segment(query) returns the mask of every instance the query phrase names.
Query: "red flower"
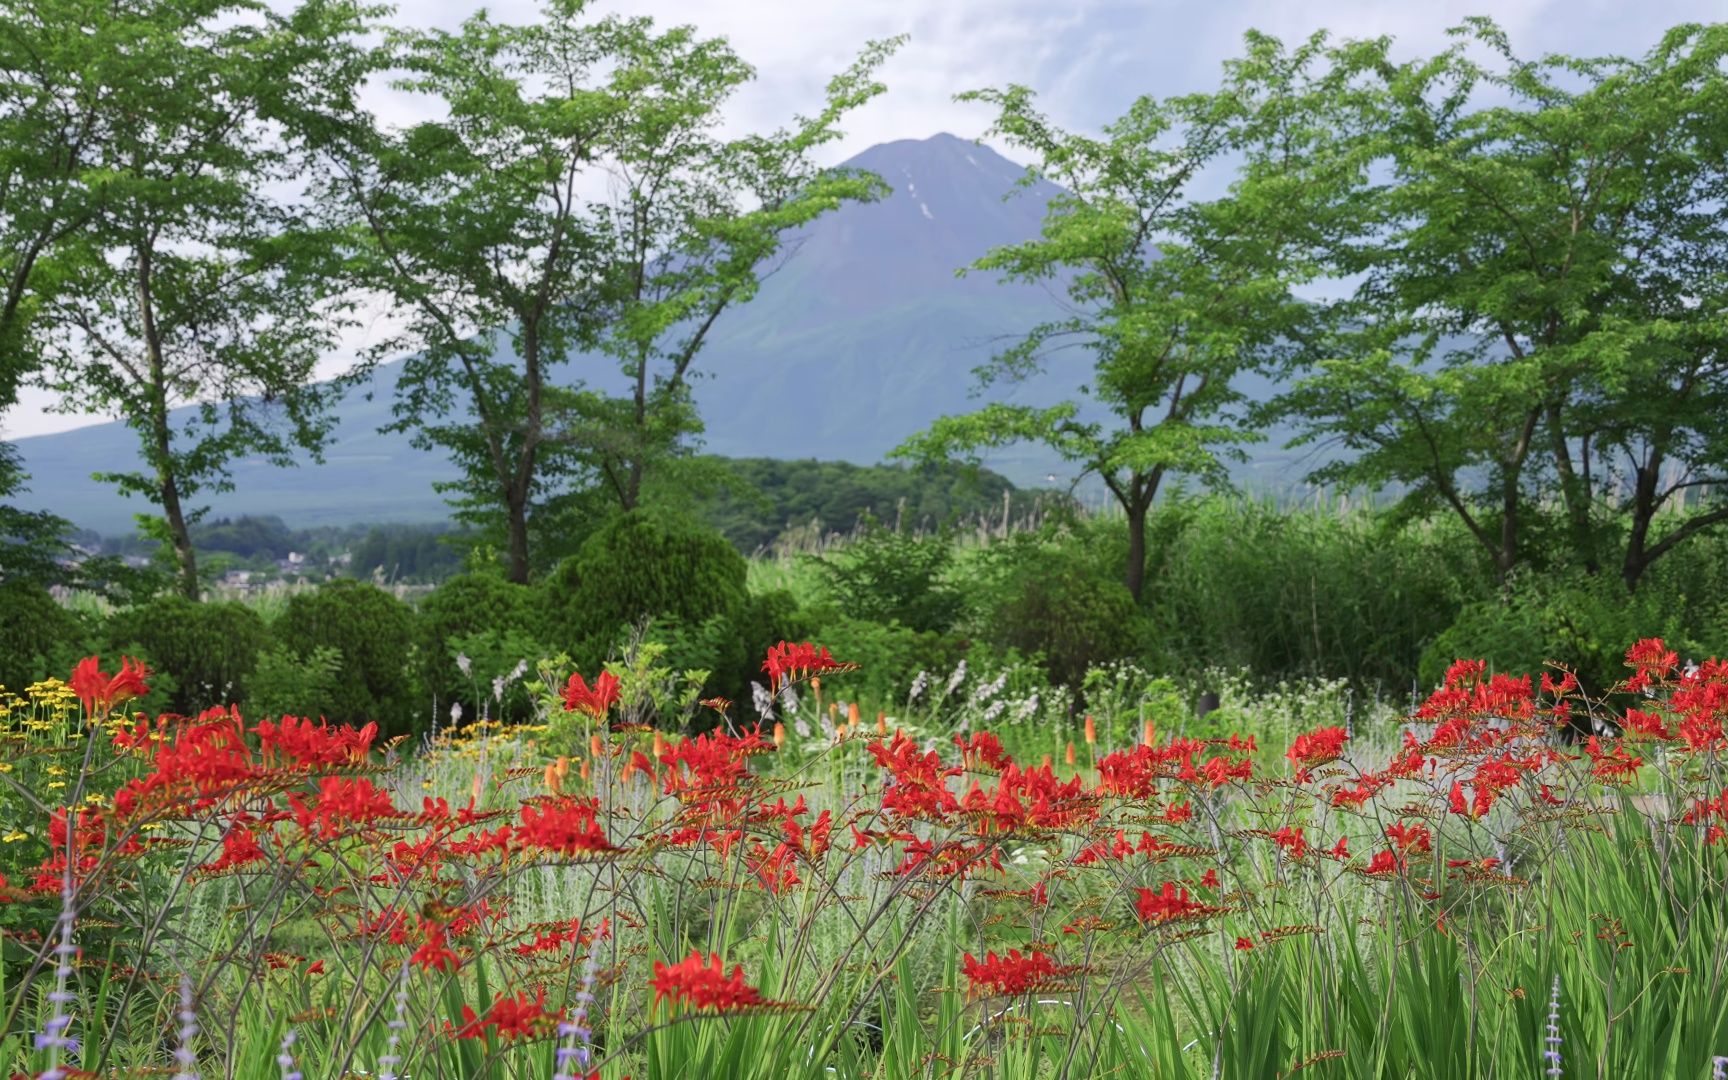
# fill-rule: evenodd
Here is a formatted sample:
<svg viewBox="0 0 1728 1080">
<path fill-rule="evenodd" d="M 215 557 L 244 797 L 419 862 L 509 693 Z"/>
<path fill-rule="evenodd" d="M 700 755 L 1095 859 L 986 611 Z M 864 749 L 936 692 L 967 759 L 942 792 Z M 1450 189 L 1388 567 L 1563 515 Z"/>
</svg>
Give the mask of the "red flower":
<svg viewBox="0 0 1728 1080">
<path fill-rule="evenodd" d="M 669 999 L 674 1007 L 686 1004 L 698 1009 L 732 1010 L 767 1003 L 756 989 L 746 984 L 741 965 L 734 967 L 729 977 L 724 972 L 719 954 L 714 952 L 706 963 L 700 951 L 694 949 L 685 960 L 671 966 L 658 961 L 654 963 L 652 985 L 655 990 L 654 1006 L 658 1006 L 662 999 Z"/>
<path fill-rule="evenodd" d="M 604 717 L 620 696 L 620 683 L 617 677 L 609 672 L 602 672 L 596 678 L 591 689 L 580 673 L 572 674 L 564 690 L 564 703 L 566 711 L 580 711 L 597 718 Z"/>
<path fill-rule="evenodd" d="M 452 1031 L 453 1037 L 460 1039 L 485 1038 L 489 1028 L 503 1040 L 544 1035 L 550 1031 L 555 1021 L 563 1016 L 563 1010 L 548 1013 L 545 1008 L 545 992 L 543 986 L 531 1001 L 523 990 L 514 999 L 498 994 L 484 1016 L 477 1016 L 469 1006 L 462 1007 L 463 1026 Z"/>
<path fill-rule="evenodd" d="M 1285 755 L 1298 769 L 1298 780 L 1305 779 L 1307 768 L 1326 764 L 1339 758 L 1342 752 L 1342 746 L 1347 737 L 1346 729 L 1338 727 L 1324 727 L 1311 732 L 1298 735 Z"/>
<path fill-rule="evenodd" d="M 1250 938 L 1238 936 L 1236 939 L 1234 949 L 1241 951 L 1252 950 L 1256 945 Z"/>
<path fill-rule="evenodd" d="M 811 643 L 793 644 L 783 641 L 769 649 L 762 669 L 769 675 L 771 692 L 777 692 L 783 683 L 830 670 L 847 671 L 856 670 L 857 665 L 835 661 L 826 648 L 819 649 Z"/>
<path fill-rule="evenodd" d="M 521 823 L 514 832 L 518 846 L 573 856 L 584 853 L 608 852 L 614 850 L 597 821 L 598 804 L 596 799 L 566 798 L 542 802 L 539 807 L 524 804 L 520 809 Z"/>
<path fill-rule="evenodd" d="M 970 953 L 965 954 L 961 969 L 969 981 L 971 993 L 985 993 L 1012 996 L 1036 990 L 1065 975 L 1073 973 L 1077 969 L 1056 964 L 1049 956 L 1035 950 L 1024 956 L 1016 948 L 999 957 L 992 950 L 981 963 Z"/>
<path fill-rule="evenodd" d="M 1160 923 L 1191 916 L 1209 914 L 1215 910 L 1202 903 L 1191 900 L 1186 889 L 1180 889 L 1172 882 L 1165 882 L 1160 891 L 1144 888 L 1139 889 L 1135 912 L 1143 922 Z"/>
<path fill-rule="evenodd" d="M 1677 654 L 1671 650 L 1667 650 L 1662 639 L 1658 638 L 1642 639 L 1628 650 L 1626 656 L 1627 666 L 1637 668 L 1640 675 L 1650 674 L 1658 678 L 1665 677 L 1678 662 Z"/>
<path fill-rule="evenodd" d="M 1272 835 L 1273 841 L 1286 851 L 1292 859 L 1301 859 L 1308 850 L 1308 845 L 1304 835 L 1304 828 L 1285 826 Z"/>
<path fill-rule="evenodd" d="M 90 655 L 77 663 L 68 682 L 69 686 L 80 699 L 87 713 L 94 715 L 124 701 L 147 694 L 149 689 L 144 680 L 151 675 L 150 669 L 143 664 L 128 657 L 123 657 L 121 671 L 110 678 L 99 671 L 99 658 Z"/>
<path fill-rule="evenodd" d="M 409 962 L 425 970 L 443 972 L 456 970 L 460 963 L 460 957 L 447 945 L 445 926 L 431 920 L 421 919 L 421 928 L 425 934 L 425 941 L 409 956 Z"/>
</svg>

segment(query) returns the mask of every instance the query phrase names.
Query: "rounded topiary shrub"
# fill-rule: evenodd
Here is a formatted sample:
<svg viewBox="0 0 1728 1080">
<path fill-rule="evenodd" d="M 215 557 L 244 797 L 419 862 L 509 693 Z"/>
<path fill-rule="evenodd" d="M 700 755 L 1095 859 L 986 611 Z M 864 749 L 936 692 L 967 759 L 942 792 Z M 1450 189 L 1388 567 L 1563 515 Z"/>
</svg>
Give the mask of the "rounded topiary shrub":
<svg viewBox="0 0 1728 1080">
<path fill-rule="evenodd" d="M 437 699 L 442 712 L 452 702 L 461 702 L 470 715 L 478 715 L 479 696 L 488 692 L 489 680 L 512 669 L 516 661 L 525 660 L 531 666 L 551 650 L 541 645 L 540 616 L 532 588 L 510 582 L 495 573 L 467 573 L 450 578 L 419 602 L 416 613 L 421 679 Z M 459 652 L 469 657 L 469 672 L 464 674 L 457 661 Z"/>
<path fill-rule="evenodd" d="M 409 733 L 421 717 L 430 720 L 413 676 L 415 623 L 412 609 L 389 593 L 369 583 L 344 578 L 292 596 L 273 629 L 277 641 L 297 657 L 307 660 L 320 647 L 334 649 L 341 659 L 328 717 L 333 722 L 363 723 L 375 720 L 386 735 Z"/>
<path fill-rule="evenodd" d="M 0 686 L 20 695 L 29 684 L 49 676 L 67 677 L 81 629 L 79 617 L 61 606 L 45 588 L 28 582 L 0 580 Z"/>
<path fill-rule="evenodd" d="M 576 554 L 563 561 L 541 586 L 546 628 L 556 646 L 568 649 L 581 662 L 592 664 L 605 657 L 633 624 L 652 616 L 665 616 L 684 624 L 699 625 L 716 616 L 729 619 L 745 605 L 747 562 L 720 534 L 688 518 L 661 509 L 640 509 L 616 516 L 586 540 Z"/>
<path fill-rule="evenodd" d="M 166 594 L 113 614 L 106 628 L 112 652 L 137 654 L 168 679 L 156 683 L 169 688 L 166 709 L 192 716 L 210 707 L 241 701 L 268 635 L 264 621 L 256 611 L 239 602 L 196 602 L 177 594 Z"/>
</svg>

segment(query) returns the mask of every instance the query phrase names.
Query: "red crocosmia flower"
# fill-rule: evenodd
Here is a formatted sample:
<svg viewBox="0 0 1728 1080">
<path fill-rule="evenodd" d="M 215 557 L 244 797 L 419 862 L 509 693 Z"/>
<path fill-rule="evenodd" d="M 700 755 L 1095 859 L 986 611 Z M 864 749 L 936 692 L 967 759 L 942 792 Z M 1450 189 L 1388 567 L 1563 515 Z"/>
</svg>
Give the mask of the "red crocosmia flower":
<svg viewBox="0 0 1728 1080">
<path fill-rule="evenodd" d="M 1004 957 L 990 951 L 982 962 L 969 953 L 965 954 L 960 970 L 968 979 L 970 993 L 1012 996 L 1037 990 L 1078 969 L 1057 964 L 1052 958 L 1036 950 L 1023 956 L 1018 949 L 1010 949 Z"/>
<path fill-rule="evenodd" d="M 1462 816 L 1470 816 L 1471 811 L 1465 797 L 1461 782 L 1454 781 L 1449 794 L 1448 807 L 1451 814 Z"/>
<path fill-rule="evenodd" d="M 673 1007 L 688 1005 L 697 1009 L 711 1009 L 722 1012 L 768 1003 L 757 990 L 746 983 L 741 965 L 735 966 L 730 975 L 725 974 L 719 954 L 714 952 L 706 962 L 699 950 L 693 950 L 686 959 L 674 965 L 668 965 L 658 961 L 654 962 L 652 985 L 655 991 L 654 1005 L 658 1006 L 662 999 L 669 999 Z"/>
<path fill-rule="evenodd" d="M 1272 835 L 1272 839 L 1293 859 L 1300 859 L 1308 852 L 1308 845 L 1304 835 L 1304 828 L 1285 826 Z"/>
<path fill-rule="evenodd" d="M 544 1035 L 551 1031 L 557 1020 L 563 1016 L 563 1010 L 548 1012 L 545 1008 L 545 992 L 542 986 L 533 999 L 529 999 L 525 991 L 519 991 L 513 999 L 500 993 L 483 1016 L 477 1016 L 469 1006 L 462 1007 L 463 1025 L 450 1033 L 457 1039 L 484 1039 L 490 1032 L 505 1040 Z"/>
<path fill-rule="evenodd" d="M 258 737 L 265 760 L 309 767 L 342 765 L 364 760 L 378 732 L 377 723 L 369 723 L 358 729 L 346 724 L 333 728 L 322 718 L 316 726 L 308 719 L 283 716 L 279 724 L 264 720 L 250 730 Z"/>
<path fill-rule="evenodd" d="M 422 919 L 420 924 L 425 937 L 424 942 L 409 956 L 409 963 L 429 971 L 446 972 L 455 970 L 460 965 L 460 956 L 448 947 L 445 926 L 432 920 Z"/>
<path fill-rule="evenodd" d="M 1335 845 L 1328 853 L 1330 857 L 1340 859 L 1348 858 L 1347 837 L 1341 836 Z"/>
<path fill-rule="evenodd" d="M 297 792 L 289 794 L 294 819 L 304 830 L 311 832 L 315 822 L 322 837 L 336 836 L 347 824 L 364 825 L 380 820 L 408 816 L 395 807 L 388 792 L 377 788 L 366 778 L 350 779 L 328 775 L 320 780 L 318 794 L 312 806 Z"/>
<path fill-rule="evenodd" d="M 1324 727 L 1297 736 L 1285 756 L 1297 767 L 1299 781 L 1306 781 L 1308 768 L 1327 764 L 1338 759 L 1342 753 L 1342 747 L 1348 736 L 1343 727 Z"/>
<path fill-rule="evenodd" d="M 1627 651 L 1626 660 L 1627 666 L 1637 668 L 1640 674 L 1648 673 L 1657 678 L 1665 677 L 1678 663 L 1678 656 L 1674 651 L 1666 649 L 1664 642 L 1661 638 L 1642 639 Z"/>
<path fill-rule="evenodd" d="M 1235 949 L 1241 951 L 1251 950 L 1255 948 L 1255 944 L 1250 938 L 1238 936 L 1235 941 Z"/>
<path fill-rule="evenodd" d="M 149 689 L 145 682 L 152 672 L 145 665 L 128 657 L 123 657 L 121 671 L 111 677 L 99 671 L 99 657 L 90 655 L 77 663 L 67 684 L 80 699 L 86 712 L 92 716 L 122 702 L 147 694 Z"/>
<path fill-rule="evenodd" d="M 1405 852 L 1427 852 L 1431 850 L 1431 835 L 1427 826 L 1419 822 L 1409 825 L 1399 821 L 1385 828 L 1385 835 L 1397 844 L 1399 850 Z"/>
<path fill-rule="evenodd" d="M 1371 875 L 1391 875 L 1402 869 L 1403 863 L 1392 850 L 1388 849 L 1376 854 L 1370 861 L 1365 872 Z"/>
<path fill-rule="evenodd" d="M 534 804 L 523 805 L 520 810 L 521 824 L 514 830 L 517 847 L 551 852 L 571 856 L 587 853 L 599 853 L 617 850 L 606 838 L 597 820 L 598 802 L 592 798 L 583 799 L 566 797 Z"/>
<path fill-rule="evenodd" d="M 1166 922 L 1187 917 L 1208 914 L 1215 910 L 1202 903 L 1191 900 L 1186 889 L 1178 889 L 1174 882 L 1166 882 L 1158 892 L 1144 887 L 1138 891 L 1136 913 L 1143 922 L 1156 923 Z"/>
<path fill-rule="evenodd" d="M 818 648 L 811 643 L 794 644 L 783 641 L 769 648 L 762 670 L 768 674 L 771 692 L 778 692 L 783 683 L 830 670 L 843 671 L 857 670 L 857 665 L 834 660 L 826 648 Z"/>
<path fill-rule="evenodd" d="M 572 674 L 564 690 L 564 705 L 566 711 L 579 711 L 597 718 L 604 717 L 620 697 L 620 680 L 610 672 L 602 672 L 595 679 L 591 689 L 580 672 Z"/>
</svg>

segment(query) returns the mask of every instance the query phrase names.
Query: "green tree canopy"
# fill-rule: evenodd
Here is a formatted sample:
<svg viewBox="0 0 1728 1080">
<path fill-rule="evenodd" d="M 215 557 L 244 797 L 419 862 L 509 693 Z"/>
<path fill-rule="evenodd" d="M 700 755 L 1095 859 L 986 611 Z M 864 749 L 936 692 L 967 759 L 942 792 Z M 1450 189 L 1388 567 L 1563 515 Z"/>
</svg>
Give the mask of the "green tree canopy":
<svg viewBox="0 0 1728 1080">
<path fill-rule="evenodd" d="M 1098 138 L 1062 131 L 1034 109 L 1032 92 L 1021 86 L 963 94 L 999 110 L 990 132 L 1035 154 L 1026 181 L 1051 180 L 1064 190 L 1052 197 L 1040 238 L 990 251 L 971 268 L 998 272 L 1007 280 L 1060 282 L 1069 296 L 1069 314 L 1044 323 L 978 373 L 985 383 L 1017 380 L 1042 369 L 1055 349 L 1079 346 L 1093 358 L 1085 396 L 1047 409 L 995 402 L 972 414 L 944 418 L 895 453 L 935 459 L 1025 441 L 1043 442 L 1085 472 L 1099 476 L 1127 516 L 1129 543 L 1125 581 L 1137 601 L 1145 578 L 1147 513 L 1165 478 L 1185 473 L 1213 483 L 1224 480 L 1224 464 L 1257 436 L 1240 422 L 1239 375 L 1269 364 L 1306 314 L 1290 291 L 1317 271 L 1303 255 L 1333 223 L 1329 215 L 1302 216 L 1291 211 L 1307 187 L 1337 188 L 1352 164 L 1318 159 L 1293 167 L 1317 139 L 1285 98 L 1332 94 L 1331 74 L 1309 71 L 1325 52 L 1318 38 L 1288 53 L 1274 40 L 1254 35 L 1246 57 L 1229 65 L 1219 92 L 1162 100 L 1142 96 Z M 1204 199 L 1205 172 L 1235 159 L 1241 164 L 1226 194 Z M 1321 205 L 1310 195 L 1300 205 Z"/>
<path fill-rule="evenodd" d="M 1574 561 L 1592 571 L 1612 558 L 1632 587 L 1653 562 L 1691 536 L 1728 518 L 1728 365 L 1724 277 L 1728 258 L 1728 25 L 1677 27 L 1643 58 L 1518 58 L 1495 23 L 1476 18 L 1455 29 L 1456 44 L 1437 56 L 1393 64 L 1383 42 L 1357 47 L 1350 62 L 1369 79 L 1332 117 L 1337 147 L 1355 147 L 1375 165 L 1357 191 L 1357 236 L 1329 252 L 1329 271 L 1354 283 L 1350 296 L 1330 308 L 1332 332 L 1302 361 L 1307 369 L 1279 407 L 1304 425 L 1303 441 L 1336 443 L 1354 454 L 1319 470 L 1317 480 L 1402 489 L 1406 513 L 1453 512 L 1464 522 L 1503 578 L 1528 558 L 1528 536 L 1545 492 L 1555 494 Z M 1664 517 L 1691 496 L 1692 513 Z"/>
</svg>

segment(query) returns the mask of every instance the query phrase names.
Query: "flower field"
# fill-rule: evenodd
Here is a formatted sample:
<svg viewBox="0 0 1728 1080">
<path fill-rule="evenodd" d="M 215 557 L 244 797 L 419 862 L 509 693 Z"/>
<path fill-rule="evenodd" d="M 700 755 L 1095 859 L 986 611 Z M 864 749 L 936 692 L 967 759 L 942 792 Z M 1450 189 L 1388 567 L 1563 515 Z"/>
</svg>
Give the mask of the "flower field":
<svg viewBox="0 0 1728 1080">
<path fill-rule="evenodd" d="M 128 712 L 152 675 L 129 660 L 105 673 L 95 658 L 7 700 L 0 805 L 4 813 L 0 1057 L 13 1076 L 522 1078 L 829 1077 L 1721 1077 L 1728 1066 L 1728 661 L 1685 666 L 1658 640 L 1629 649 L 1625 682 L 1593 699 L 1565 672 L 1513 677 L 1462 660 L 1404 721 L 1315 728 L 1273 747 L 1255 730 L 1217 736 L 1098 728 L 1090 717 L 1031 736 L 862 715 L 836 701 L 854 667 L 817 646 L 782 643 L 766 656 L 767 706 L 703 701 L 705 731 L 685 737 L 655 730 L 650 696 L 621 664 L 590 677 L 566 672 L 543 725 L 458 724 L 414 742 L 292 717 L 250 720 L 223 706 L 193 718 Z M 761 717 L 794 686 L 831 726 L 802 736 Z"/>
</svg>

